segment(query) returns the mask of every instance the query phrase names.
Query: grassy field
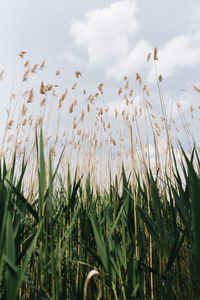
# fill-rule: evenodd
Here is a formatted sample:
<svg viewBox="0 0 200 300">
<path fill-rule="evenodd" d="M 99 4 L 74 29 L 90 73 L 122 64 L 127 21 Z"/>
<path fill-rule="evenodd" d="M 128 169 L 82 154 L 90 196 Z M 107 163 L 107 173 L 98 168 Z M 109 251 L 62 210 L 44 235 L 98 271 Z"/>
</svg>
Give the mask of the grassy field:
<svg viewBox="0 0 200 300">
<path fill-rule="evenodd" d="M 156 74 L 158 96 L 160 104 L 160 112 L 159 117 L 153 109 L 149 90 L 137 72 L 136 82 L 141 102 L 139 106 L 135 104 L 135 90 L 129 87 L 129 81 L 125 76 L 124 83 L 117 93 L 124 103 L 121 111 L 110 107 L 96 104 L 96 99 L 104 94 L 102 82 L 94 93 L 90 94 L 85 90 L 77 92 L 78 81 L 81 77 L 80 71 L 75 73 L 76 82 L 60 96 L 56 96 L 57 83 L 46 84 L 41 80 L 39 87 L 31 88 L 31 78 L 45 67 L 44 61 L 39 65 L 30 66 L 29 60 L 24 61 L 25 52 L 20 54 L 25 69 L 19 91 L 11 95 L 5 130 L 1 142 L 0 189 L 0 299 L 10 300 L 21 299 L 85 299 L 168 299 L 200 299 L 200 173 L 199 146 L 186 119 L 180 102 L 176 103 L 179 121 L 173 119 L 172 111 L 168 116 L 162 93 L 162 76 Z M 189 106 L 188 111 L 192 119 L 197 108 Z M 184 138 L 178 143 L 177 132 L 182 132 Z M 157 64 L 157 52 L 155 48 L 152 59 Z M 78 97 L 84 97 L 79 106 Z M 194 86 L 196 93 L 200 91 Z M 55 79 L 59 76 L 58 70 Z"/>
</svg>

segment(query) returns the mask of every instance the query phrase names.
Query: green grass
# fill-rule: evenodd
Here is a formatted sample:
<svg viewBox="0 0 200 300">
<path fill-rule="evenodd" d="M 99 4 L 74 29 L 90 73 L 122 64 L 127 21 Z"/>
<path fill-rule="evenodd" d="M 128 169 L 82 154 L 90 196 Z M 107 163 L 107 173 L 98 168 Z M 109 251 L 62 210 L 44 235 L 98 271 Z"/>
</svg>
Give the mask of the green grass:
<svg viewBox="0 0 200 300">
<path fill-rule="evenodd" d="M 2 159 L 0 171 L 0 299 L 10 300 L 21 299 L 83 299 L 86 279 L 91 269 L 100 272 L 87 281 L 87 299 L 97 299 L 100 286 L 102 299 L 188 299 L 197 299 L 200 295 L 200 223 L 199 219 L 200 205 L 199 197 L 200 193 L 200 161 L 195 147 L 190 158 L 183 152 L 182 167 L 178 166 L 174 155 L 174 170 L 173 179 L 166 176 L 166 181 L 161 184 L 157 177 L 153 175 L 151 169 L 146 169 L 145 178 L 136 173 L 133 187 L 123 165 L 120 180 L 122 184 L 122 190 L 119 189 L 117 181 L 114 185 L 111 180 L 109 190 L 93 189 L 89 175 L 85 183 L 80 178 L 72 178 L 69 171 L 66 185 L 59 173 L 59 162 L 55 172 L 52 168 L 51 155 L 49 155 L 48 166 L 45 165 L 45 159 L 42 132 L 39 139 L 36 135 L 36 145 L 38 173 L 37 182 L 37 192 L 34 198 L 31 193 L 25 198 L 23 188 L 23 178 L 26 173 L 27 162 L 23 161 L 20 173 L 16 168 L 16 158 L 14 154 L 12 166 L 7 168 L 6 161 Z"/>
<path fill-rule="evenodd" d="M 173 98 L 169 117 L 166 112 L 160 77 L 156 73 L 158 94 L 161 110 L 154 109 L 151 103 L 155 102 L 138 73 L 136 75 L 136 88 L 139 92 L 140 104 L 134 103 L 138 91 L 129 87 L 129 81 L 126 76 L 118 94 L 123 110 L 116 106 L 114 114 L 109 114 L 109 102 L 107 107 L 96 98 L 103 95 L 102 82 L 97 89 L 98 93 L 91 94 L 79 90 L 76 82 L 60 96 L 56 96 L 57 82 L 45 85 L 42 80 L 42 84 L 30 89 L 30 82 L 35 74 L 24 63 L 22 67 L 25 71 L 19 92 L 10 98 L 5 130 L 1 140 L 0 163 L 0 299 L 7 300 L 45 299 L 60 300 L 64 299 L 145 300 L 163 300 L 167 299 L 194 300 L 200 299 L 200 171 L 199 144 L 189 123 L 197 118 L 198 104 L 188 110 L 182 110 L 182 103 L 177 102 L 177 115 L 173 115 Z M 157 50 L 154 49 L 154 61 L 156 70 Z"/>
</svg>

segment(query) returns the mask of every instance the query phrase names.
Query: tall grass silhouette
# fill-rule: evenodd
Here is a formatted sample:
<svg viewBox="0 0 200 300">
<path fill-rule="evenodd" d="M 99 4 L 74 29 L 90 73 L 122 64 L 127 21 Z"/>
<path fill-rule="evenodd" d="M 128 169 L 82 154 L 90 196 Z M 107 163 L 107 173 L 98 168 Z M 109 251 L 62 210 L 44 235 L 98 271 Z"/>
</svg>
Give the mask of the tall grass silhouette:
<svg viewBox="0 0 200 300">
<path fill-rule="evenodd" d="M 199 146 L 187 120 L 189 115 L 194 120 L 194 112 L 199 106 L 188 107 L 187 119 L 180 102 L 175 103 L 180 121 L 174 120 L 172 109 L 166 108 L 164 95 L 162 93 L 162 75 L 157 74 L 158 53 L 156 47 L 153 54 L 148 54 L 147 61 L 153 60 L 160 107 L 160 114 L 154 109 L 150 91 L 138 72 L 136 75 L 136 87 L 130 86 L 129 80 L 125 75 L 123 83 L 115 94 L 122 100 L 118 106 L 104 105 L 96 100 L 104 95 L 104 86 L 101 82 L 92 95 L 85 90 L 79 91 L 79 80 L 85 75 L 78 71 L 74 74 L 74 83 L 59 96 L 57 83 L 46 83 L 44 79 L 36 86 L 30 88 L 31 77 L 45 68 L 45 62 L 31 66 L 29 60 L 25 60 L 26 52 L 22 51 L 19 55 L 24 65 L 24 70 L 18 95 L 13 92 L 10 98 L 5 129 L 1 140 L 0 189 L 0 298 L 8 300 L 23 299 L 191 299 L 197 299 L 200 295 L 200 223 L 199 219 L 200 171 Z M 58 69 L 55 73 L 55 79 L 62 75 Z M 199 92 L 198 86 L 194 85 L 195 92 Z M 4 75 L 3 70 L 0 74 L 1 81 Z M 183 139 L 178 136 L 182 132 Z M 136 88 L 140 93 L 136 95 Z"/>
</svg>

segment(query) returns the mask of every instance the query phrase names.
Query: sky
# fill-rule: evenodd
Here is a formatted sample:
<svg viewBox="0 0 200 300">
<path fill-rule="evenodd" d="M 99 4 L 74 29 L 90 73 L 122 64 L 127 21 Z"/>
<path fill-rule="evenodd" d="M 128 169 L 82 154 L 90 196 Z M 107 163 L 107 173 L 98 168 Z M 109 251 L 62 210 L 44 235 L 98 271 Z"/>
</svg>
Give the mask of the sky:
<svg viewBox="0 0 200 300">
<path fill-rule="evenodd" d="M 166 103 L 173 93 L 181 98 L 185 106 L 200 102 L 199 96 L 193 88 L 194 83 L 200 89 L 200 0 L 178 0 L 174 1 L 142 0 L 115 0 L 111 1 L 105 0 L 86 0 L 82 1 L 70 0 L 0 0 L 0 71 L 5 70 L 4 79 L 0 82 L 1 126 L 4 119 L 3 115 L 13 86 L 13 81 L 17 80 L 18 68 L 20 71 L 20 65 L 18 53 L 23 50 L 27 51 L 27 56 L 33 64 L 40 62 L 44 59 L 48 69 L 45 75 L 49 80 L 58 68 L 62 72 L 61 86 L 70 86 L 74 81 L 74 72 L 79 70 L 83 75 L 81 84 L 92 90 L 102 81 L 108 96 L 104 101 L 112 104 L 121 105 L 114 95 L 120 86 L 124 76 L 130 77 L 130 82 L 134 85 L 136 81 L 135 77 L 137 72 L 141 75 L 143 82 L 152 88 L 152 93 L 157 93 L 154 89 L 155 81 L 155 73 L 153 60 L 147 63 L 147 54 L 157 46 L 159 60 L 157 64 L 158 73 L 163 75 L 163 87 L 166 97 Z"/>
</svg>

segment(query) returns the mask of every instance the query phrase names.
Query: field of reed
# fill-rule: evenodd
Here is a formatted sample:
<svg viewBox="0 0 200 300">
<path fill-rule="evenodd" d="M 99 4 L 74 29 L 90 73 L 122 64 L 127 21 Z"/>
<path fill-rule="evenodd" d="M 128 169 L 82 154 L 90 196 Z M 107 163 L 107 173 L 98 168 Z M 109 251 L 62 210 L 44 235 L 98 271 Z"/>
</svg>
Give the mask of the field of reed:
<svg viewBox="0 0 200 300">
<path fill-rule="evenodd" d="M 162 89 L 163 77 L 157 72 L 158 56 L 156 47 L 153 53 L 147 55 L 147 62 L 155 64 L 155 82 L 158 101 L 154 109 L 155 101 L 139 73 L 136 74 L 135 86 L 131 86 L 129 79 L 125 76 L 121 86 L 115 94 L 119 102 L 105 102 L 104 83 L 99 83 L 92 93 L 79 86 L 83 75 L 79 70 L 75 72 L 73 85 L 60 93 L 59 82 L 60 70 L 55 71 L 55 82 L 49 83 L 43 79 L 38 81 L 45 67 L 45 60 L 38 64 L 31 65 L 24 50 L 20 54 L 20 66 L 24 71 L 17 90 L 13 89 L 8 107 L 5 129 L 1 137 L 0 156 L 0 299 L 10 300 L 21 299 L 50 299 L 54 300 L 67 299 L 128 299 L 166 299 L 195 300 L 200 299 L 200 171 L 199 142 L 191 125 L 191 120 L 198 129 L 198 104 L 183 109 L 180 99 L 172 98 L 170 104 L 166 106 Z M 199 93 L 200 89 L 194 84 L 194 92 Z M 3 80 L 4 70 L 0 74 L 0 80 Z"/>
</svg>

